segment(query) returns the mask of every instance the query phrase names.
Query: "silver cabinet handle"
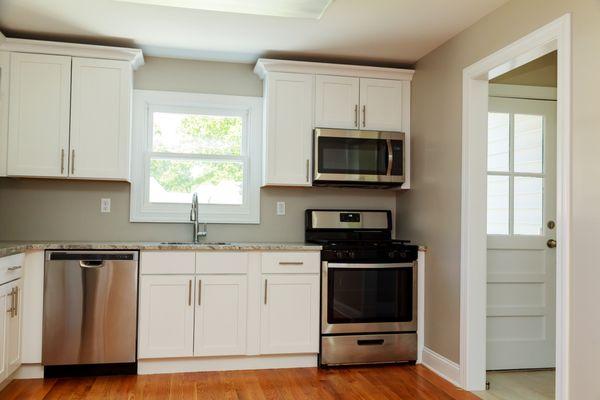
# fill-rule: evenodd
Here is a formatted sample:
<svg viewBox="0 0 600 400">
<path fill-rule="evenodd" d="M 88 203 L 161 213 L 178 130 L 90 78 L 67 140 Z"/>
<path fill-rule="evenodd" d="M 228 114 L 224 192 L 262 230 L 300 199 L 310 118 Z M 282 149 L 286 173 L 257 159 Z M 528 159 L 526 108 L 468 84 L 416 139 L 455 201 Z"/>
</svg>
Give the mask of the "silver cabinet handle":
<svg viewBox="0 0 600 400">
<path fill-rule="evenodd" d="M 65 173 L 64 172 L 64 149 L 61 149 L 61 174 Z"/>
<path fill-rule="evenodd" d="M 306 181 L 309 182 L 309 166 L 310 168 L 309 164 L 310 162 L 307 158 L 306 163 Z"/>
<path fill-rule="evenodd" d="M 14 317 L 15 303 L 15 296 L 14 298 L 15 291 L 15 287 L 13 287 L 9 295 L 11 298 L 11 306 L 7 311 L 10 315 L 11 318 Z"/>
<path fill-rule="evenodd" d="M 264 292 L 264 303 L 266 306 L 267 302 L 267 291 L 268 281 L 269 280 L 265 279 Z"/>
<path fill-rule="evenodd" d="M 198 306 L 201 306 L 201 292 L 202 280 L 199 280 L 198 283 Z"/>
<path fill-rule="evenodd" d="M 17 266 L 12 266 L 8 268 L 8 271 L 12 271 L 17 270 L 22 268 L 22 266 L 20 265 L 15 265 Z"/>
<path fill-rule="evenodd" d="M 15 317 L 18 316 L 19 302 L 19 286 L 15 287 L 14 300 L 15 305 L 14 308 L 14 315 Z"/>
<path fill-rule="evenodd" d="M 363 105 L 363 114 L 362 123 L 363 127 L 366 127 L 366 105 Z"/>
<path fill-rule="evenodd" d="M 281 261 L 280 260 L 279 265 L 303 265 L 303 262 L 301 261 Z"/>
<path fill-rule="evenodd" d="M 188 288 L 188 305 L 191 306 L 192 304 L 192 281 L 190 278 Z"/>
<path fill-rule="evenodd" d="M 74 174 L 75 172 L 75 151 L 76 150 L 72 149 L 71 154 L 71 174 Z"/>
<path fill-rule="evenodd" d="M 355 127 L 358 127 L 358 104 L 356 104 L 355 107 L 354 111 L 355 113 L 355 118 L 354 123 Z"/>
</svg>

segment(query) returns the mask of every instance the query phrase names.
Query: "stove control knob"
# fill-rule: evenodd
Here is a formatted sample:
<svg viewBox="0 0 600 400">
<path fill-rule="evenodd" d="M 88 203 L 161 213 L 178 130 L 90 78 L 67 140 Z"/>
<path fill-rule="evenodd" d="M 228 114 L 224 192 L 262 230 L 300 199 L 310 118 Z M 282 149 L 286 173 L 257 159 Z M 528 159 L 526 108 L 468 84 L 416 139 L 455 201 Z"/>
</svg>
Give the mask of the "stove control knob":
<svg viewBox="0 0 600 400">
<path fill-rule="evenodd" d="M 344 252 L 340 250 L 339 249 L 336 253 L 336 257 L 340 259 L 344 258 Z"/>
<path fill-rule="evenodd" d="M 348 258 L 352 259 L 356 258 L 356 253 L 353 251 L 352 250 L 348 251 L 348 255 L 347 253 Z"/>
<path fill-rule="evenodd" d="M 391 259 L 393 259 L 397 257 L 398 253 L 395 251 L 391 251 L 388 253 L 388 257 Z"/>
</svg>

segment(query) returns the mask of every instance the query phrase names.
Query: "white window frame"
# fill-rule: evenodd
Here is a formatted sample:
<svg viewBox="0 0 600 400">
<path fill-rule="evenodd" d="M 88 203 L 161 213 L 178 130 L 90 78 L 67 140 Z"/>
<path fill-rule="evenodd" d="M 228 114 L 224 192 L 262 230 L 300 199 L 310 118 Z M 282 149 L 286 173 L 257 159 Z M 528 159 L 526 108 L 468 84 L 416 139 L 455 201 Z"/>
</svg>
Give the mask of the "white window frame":
<svg viewBox="0 0 600 400">
<path fill-rule="evenodd" d="M 199 204 L 199 218 L 201 222 L 214 223 L 227 223 L 260 224 L 260 194 L 262 153 L 262 97 L 253 97 L 146 90 L 133 90 L 133 114 L 132 173 L 130 205 L 130 222 L 153 222 L 174 223 L 189 222 L 191 199 L 190 204 L 172 203 L 150 203 L 149 198 L 149 183 L 150 159 L 153 155 L 152 148 L 152 113 L 157 111 L 174 112 L 188 112 L 213 115 L 235 115 L 243 118 L 242 156 L 244 168 L 243 201 L 241 205 Z M 170 157 L 164 154 L 159 157 L 194 160 L 216 160 L 239 159 L 239 156 L 216 155 L 174 154 Z"/>
</svg>

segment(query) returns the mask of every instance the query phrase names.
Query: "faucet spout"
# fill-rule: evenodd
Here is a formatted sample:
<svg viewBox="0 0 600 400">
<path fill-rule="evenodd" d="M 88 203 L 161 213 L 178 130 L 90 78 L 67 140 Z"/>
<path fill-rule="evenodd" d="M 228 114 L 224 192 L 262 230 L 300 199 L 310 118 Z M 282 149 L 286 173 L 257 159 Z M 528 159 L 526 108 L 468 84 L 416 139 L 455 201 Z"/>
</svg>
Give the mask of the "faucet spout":
<svg viewBox="0 0 600 400">
<path fill-rule="evenodd" d="M 193 224 L 193 242 L 198 243 L 200 237 L 207 237 L 207 225 L 205 222 L 203 225 L 203 229 L 201 232 L 199 225 L 200 225 L 199 221 L 198 204 L 198 197 L 195 191 L 192 196 L 192 202 L 190 214 L 190 220 Z"/>
</svg>

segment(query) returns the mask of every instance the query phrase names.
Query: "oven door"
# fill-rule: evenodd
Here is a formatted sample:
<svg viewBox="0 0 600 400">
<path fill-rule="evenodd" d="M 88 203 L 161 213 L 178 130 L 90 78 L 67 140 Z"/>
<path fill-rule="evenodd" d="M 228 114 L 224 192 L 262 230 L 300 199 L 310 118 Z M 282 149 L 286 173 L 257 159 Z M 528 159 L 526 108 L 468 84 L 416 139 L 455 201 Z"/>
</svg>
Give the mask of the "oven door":
<svg viewBox="0 0 600 400">
<path fill-rule="evenodd" d="M 313 179 L 315 183 L 340 182 L 400 184 L 404 182 L 404 133 L 396 132 L 362 131 L 327 129 L 316 129 L 314 139 L 314 154 L 315 166 Z"/>
<path fill-rule="evenodd" d="M 322 262 L 322 334 L 353 333 L 401 332 L 413 332 L 417 330 L 417 272 L 416 263 L 370 264 L 330 263 Z"/>
</svg>

